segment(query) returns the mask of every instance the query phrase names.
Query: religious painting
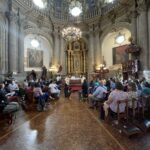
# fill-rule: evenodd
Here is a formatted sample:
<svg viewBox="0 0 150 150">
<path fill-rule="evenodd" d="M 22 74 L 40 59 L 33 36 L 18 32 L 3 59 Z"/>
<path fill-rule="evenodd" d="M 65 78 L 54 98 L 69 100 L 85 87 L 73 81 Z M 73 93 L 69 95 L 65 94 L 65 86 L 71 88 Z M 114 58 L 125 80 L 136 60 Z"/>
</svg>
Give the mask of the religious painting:
<svg viewBox="0 0 150 150">
<path fill-rule="evenodd" d="M 113 48 L 113 64 L 121 64 L 127 62 L 129 59 L 129 55 L 130 54 L 126 53 L 125 49 L 126 49 L 128 45 L 124 45 L 122 46 L 121 46 Z"/>
<path fill-rule="evenodd" d="M 28 67 L 34 67 L 41 68 L 43 65 L 43 51 L 37 50 L 28 49 L 27 55 L 28 59 Z"/>
</svg>

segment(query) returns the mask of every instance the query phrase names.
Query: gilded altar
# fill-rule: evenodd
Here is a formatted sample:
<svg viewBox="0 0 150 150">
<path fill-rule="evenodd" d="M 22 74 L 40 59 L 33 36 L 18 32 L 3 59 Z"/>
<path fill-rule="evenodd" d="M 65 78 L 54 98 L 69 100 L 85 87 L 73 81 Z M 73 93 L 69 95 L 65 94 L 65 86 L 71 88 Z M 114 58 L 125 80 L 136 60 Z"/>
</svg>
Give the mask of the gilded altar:
<svg viewBox="0 0 150 150">
<path fill-rule="evenodd" d="M 81 40 L 70 42 L 68 43 L 66 52 L 66 56 L 67 74 L 85 74 L 87 69 L 86 67 L 87 59 L 86 61 L 87 55 L 87 51 L 85 42 L 81 39 Z"/>
</svg>

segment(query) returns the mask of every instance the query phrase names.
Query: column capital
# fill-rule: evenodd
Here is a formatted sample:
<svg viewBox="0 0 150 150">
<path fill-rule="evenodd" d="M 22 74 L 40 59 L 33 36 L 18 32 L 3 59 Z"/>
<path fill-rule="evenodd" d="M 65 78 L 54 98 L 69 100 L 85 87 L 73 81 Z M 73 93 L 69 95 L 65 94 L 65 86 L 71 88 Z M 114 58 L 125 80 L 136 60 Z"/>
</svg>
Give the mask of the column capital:
<svg viewBox="0 0 150 150">
<path fill-rule="evenodd" d="M 130 16 L 132 18 L 137 18 L 137 17 L 139 14 L 137 10 L 135 9 L 136 10 L 131 10 L 130 13 L 129 17 Z"/>
<path fill-rule="evenodd" d="M 14 12 L 10 11 L 11 12 L 6 12 L 5 14 L 6 16 L 10 22 L 17 22 L 18 21 L 18 17 Z"/>
<path fill-rule="evenodd" d="M 143 0 L 142 0 L 138 2 L 138 6 L 137 10 L 139 13 L 142 12 L 146 12 L 148 10 L 148 6 L 146 2 Z"/>
</svg>

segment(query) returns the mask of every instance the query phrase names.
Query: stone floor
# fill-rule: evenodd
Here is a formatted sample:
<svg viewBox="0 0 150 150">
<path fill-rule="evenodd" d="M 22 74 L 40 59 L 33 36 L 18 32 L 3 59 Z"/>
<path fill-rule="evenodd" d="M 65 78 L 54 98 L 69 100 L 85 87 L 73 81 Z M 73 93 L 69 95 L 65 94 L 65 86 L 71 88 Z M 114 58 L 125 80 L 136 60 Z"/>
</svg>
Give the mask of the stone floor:
<svg viewBox="0 0 150 150">
<path fill-rule="evenodd" d="M 76 92 L 72 96 L 71 100 L 66 100 L 62 97 L 59 101 L 54 104 L 52 104 L 50 110 L 46 112 L 39 113 L 35 111 L 31 112 L 18 111 L 17 118 L 13 125 L 9 127 L 0 124 L 0 150 L 120 150 L 124 149 L 131 150 L 150 150 L 150 132 L 136 137 L 128 138 L 119 133 L 116 129 L 110 125 L 106 124 L 98 119 L 98 110 L 92 110 L 88 109 L 87 103 L 78 101 Z"/>
</svg>

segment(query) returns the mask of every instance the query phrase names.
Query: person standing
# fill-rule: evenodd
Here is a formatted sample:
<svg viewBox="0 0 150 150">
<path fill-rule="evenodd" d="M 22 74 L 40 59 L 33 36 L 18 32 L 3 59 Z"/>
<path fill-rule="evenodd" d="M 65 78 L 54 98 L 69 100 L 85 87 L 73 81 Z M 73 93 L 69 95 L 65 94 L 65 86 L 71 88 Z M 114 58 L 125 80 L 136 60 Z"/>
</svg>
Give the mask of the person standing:
<svg viewBox="0 0 150 150">
<path fill-rule="evenodd" d="M 42 75 L 41 76 L 42 80 L 46 80 L 47 76 L 47 69 L 44 65 L 42 68 Z"/>
</svg>

